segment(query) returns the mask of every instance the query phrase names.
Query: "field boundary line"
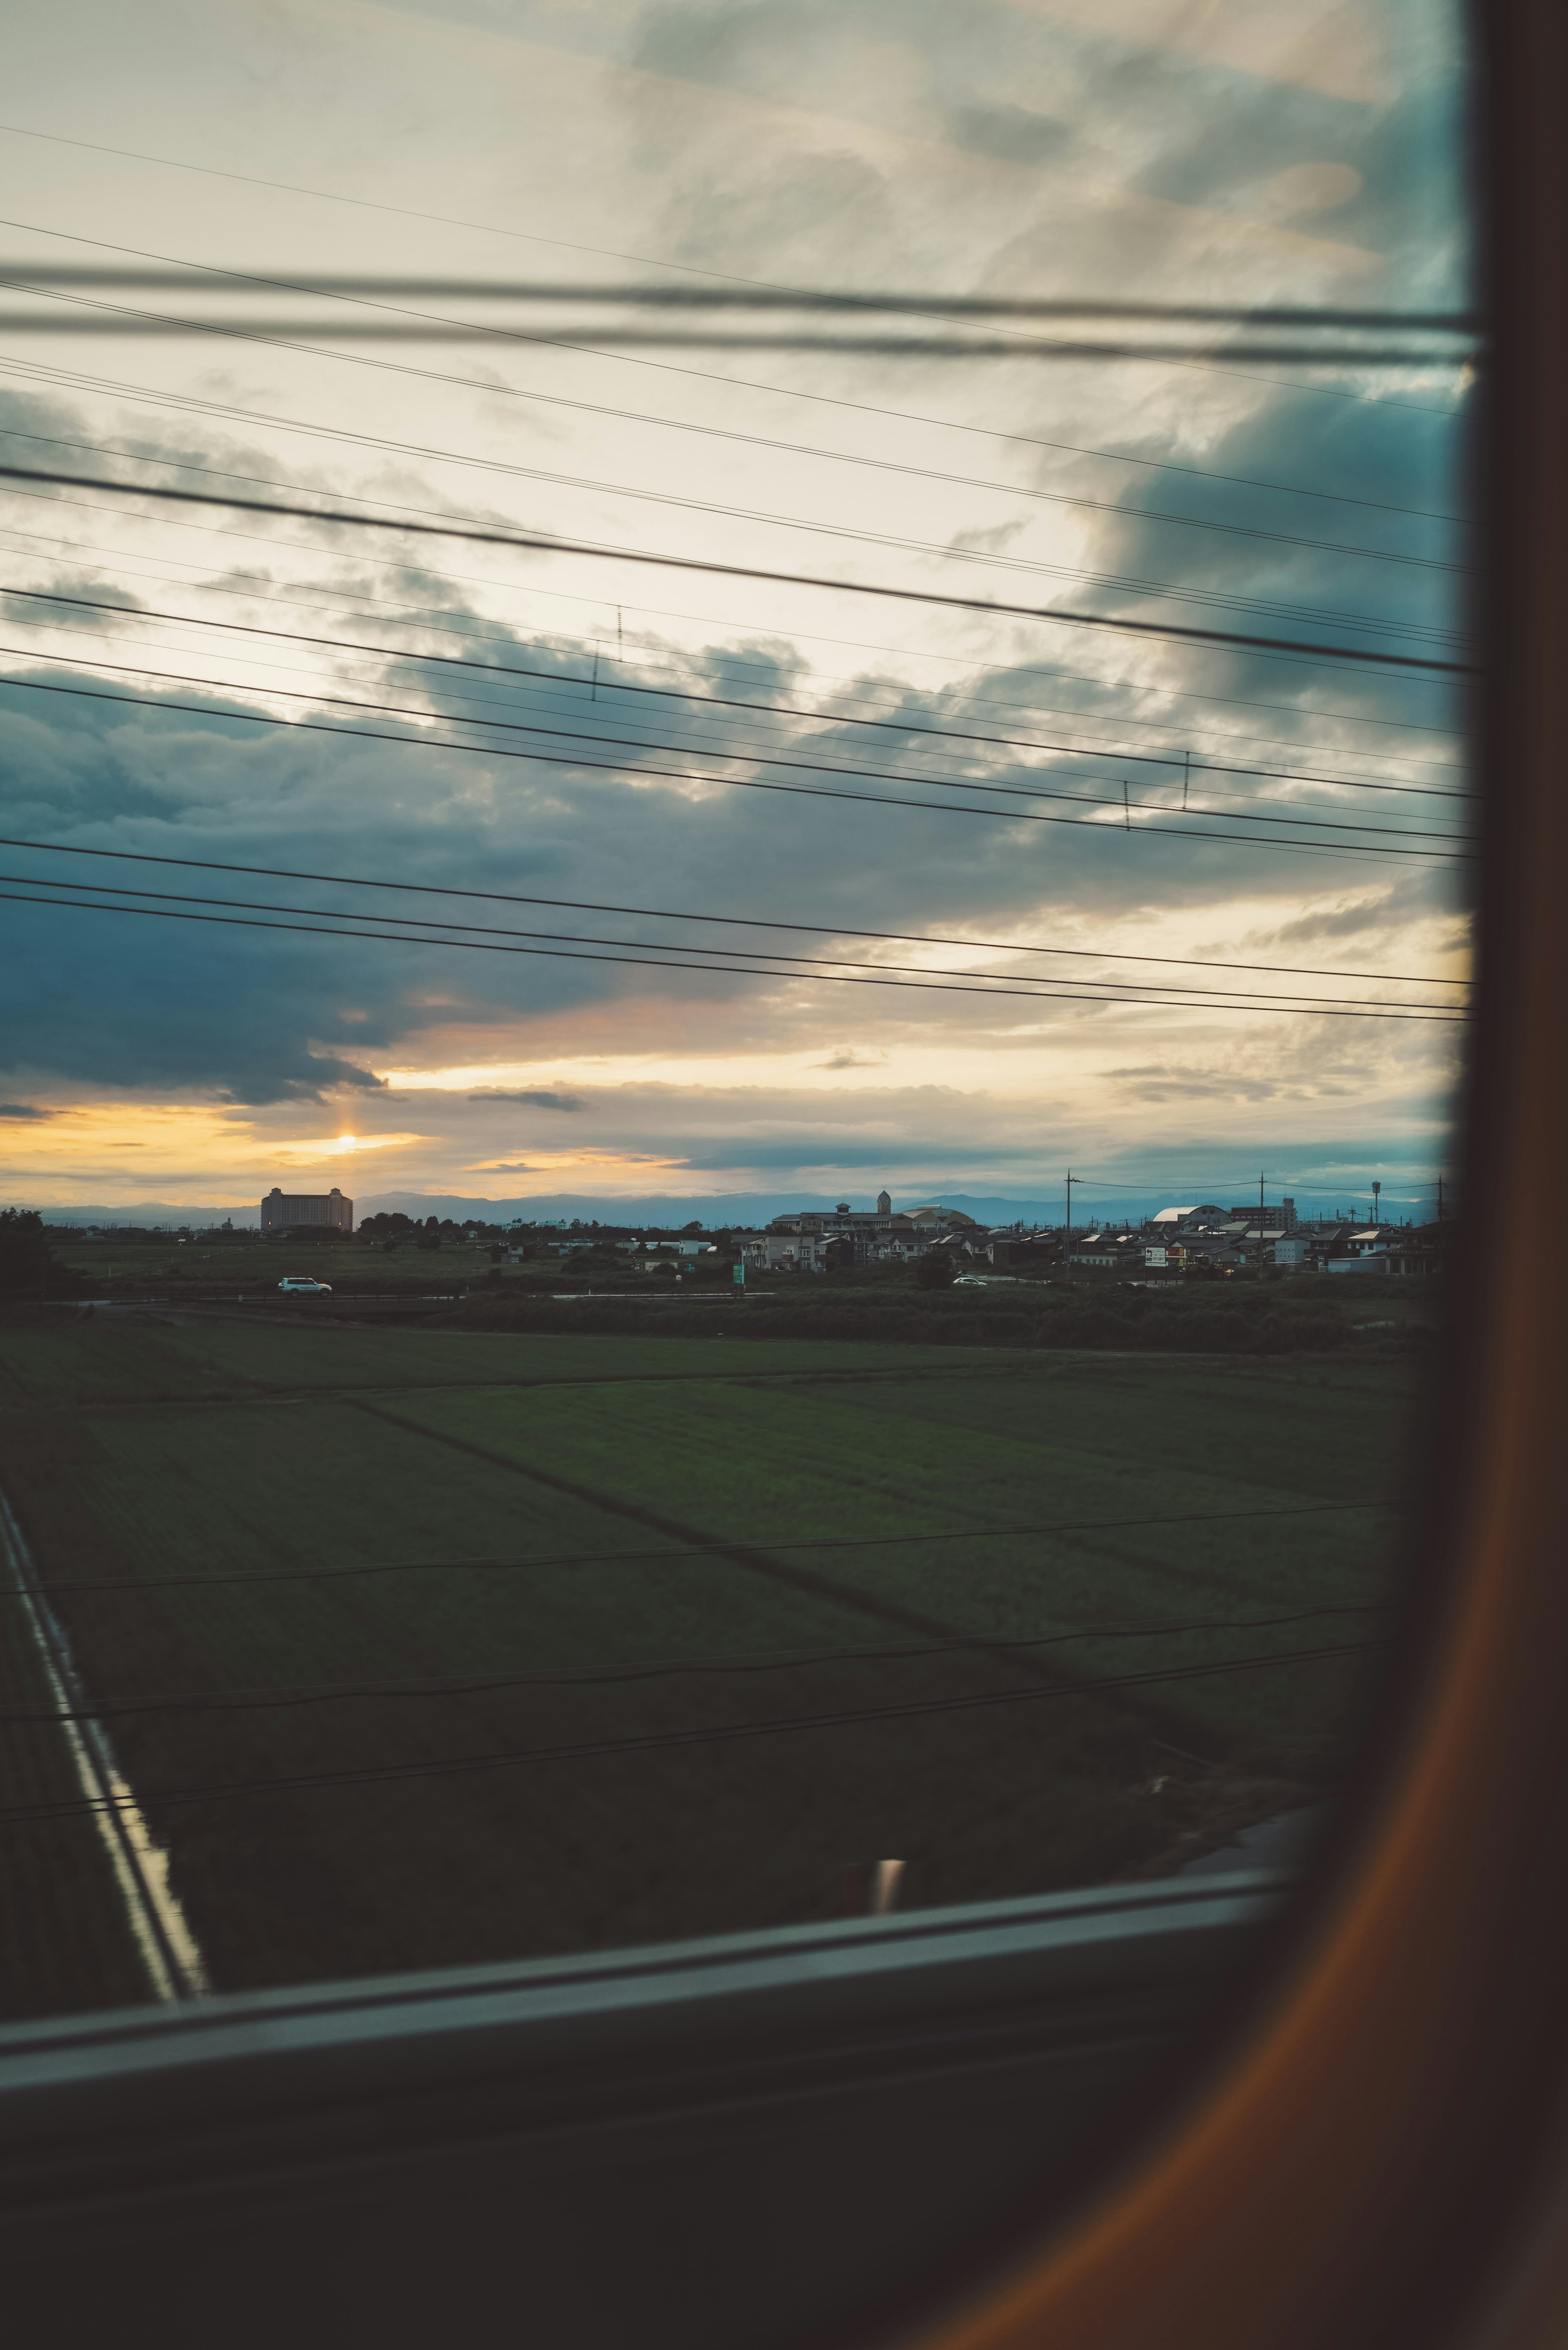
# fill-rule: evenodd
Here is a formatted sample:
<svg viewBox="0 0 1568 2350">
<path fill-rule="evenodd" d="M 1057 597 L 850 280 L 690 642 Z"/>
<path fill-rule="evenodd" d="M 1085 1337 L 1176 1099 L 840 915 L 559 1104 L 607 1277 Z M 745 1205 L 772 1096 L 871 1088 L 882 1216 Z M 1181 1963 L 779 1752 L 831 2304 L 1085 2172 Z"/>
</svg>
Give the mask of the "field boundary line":
<svg viewBox="0 0 1568 2350">
<path fill-rule="evenodd" d="M 870 1618 L 962 1648 L 1030 1681 L 1087 1694 L 1094 1685 L 1056 1660 L 1046 1664 L 943 1618 L 861 1591 L 812 1569 L 787 1565 L 762 1548 L 741 1543 L 711 1543 L 692 1527 L 640 1505 L 620 1501 L 555 1472 L 508 1458 L 505 1454 L 358 1399 L 344 1398 L 352 1407 L 407 1432 L 421 1435 L 626 1520 L 703 1548 L 711 1558 L 725 1559 L 793 1590 Z"/>
<path fill-rule="evenodd" d="M 0 1490 L 0 1523 L 16 1590 L 46 1674 L 57 1723 L 112 1866 L 130 1930 L 156 1998 L 166 2002 L 202 1996 L 212 1989 L 207 1964 L 168 1880 L 168 1856 L 155 1840 L 116 1758 L 108 1732 L 93 1712 L 62 1625 L 50 1608 L 33 1556 L 7 1496 Z"/>
<path fill-rule="evenodd" d="M 637 1504 L 620 1500 L 556 1473 L 509 1457 L 499 1451 L 359 1398 L 345 1397 L 343 1402 L 406 1432 L 418 1434 L 614 1515 L 698 1548 L 715 1560 L 726 1559 L 795 1591 L 925 1636 L 968 1642 L 962 1627 L 890 1601 L 884 1602 L 811 1570 L 789 1565 L 753 1545 L 715 1540 L 682 1522 Z M 973 1643 L 978 1651 L 990 1652 L 983 1637 Z"/>
</svg>

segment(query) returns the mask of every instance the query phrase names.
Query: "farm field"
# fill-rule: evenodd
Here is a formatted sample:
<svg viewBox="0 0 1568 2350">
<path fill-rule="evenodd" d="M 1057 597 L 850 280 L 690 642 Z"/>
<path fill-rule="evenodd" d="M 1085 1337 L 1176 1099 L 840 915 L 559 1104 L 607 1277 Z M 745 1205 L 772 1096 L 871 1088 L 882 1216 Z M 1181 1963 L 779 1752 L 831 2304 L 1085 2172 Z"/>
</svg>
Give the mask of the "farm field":
<svg viewBox="0 0 1568 2350">
<path fill-rule="evenodd" d="M 629 1942 L 821 1918 L 861 1906 L 874 1863 L 901 1858 L 906 1907 L 1012 1894 L 1135 1872 L 1334 1784 L 1375 1688 L 1421 1375 L 1407 1364 L 1076 1356 L 1016 1348 L 197 1324 L 182 1327 L 61 1315 L 45 1326 L 0 1328 L 0 1478 L 219 1989 Z M 134 1997 L 134 1965 L 89 1822 L 0 1820 L 0 2003 L 12 2014 Z M 0 1734 L 13 1810 L 72 1792 L 61 1742 L 11 1639 Z"/>
</svg>

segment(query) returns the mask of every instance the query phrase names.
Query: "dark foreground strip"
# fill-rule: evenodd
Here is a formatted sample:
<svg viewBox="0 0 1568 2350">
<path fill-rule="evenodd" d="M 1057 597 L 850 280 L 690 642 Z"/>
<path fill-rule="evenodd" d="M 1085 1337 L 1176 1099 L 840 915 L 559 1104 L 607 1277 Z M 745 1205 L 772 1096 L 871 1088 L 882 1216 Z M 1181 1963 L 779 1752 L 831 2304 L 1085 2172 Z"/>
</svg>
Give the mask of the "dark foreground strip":
<svg viewBox="0 0 1568 2350">
<path fill-rule="evenodd" d="M 1382 1638 L 1118 1677 L 1081 1684 L 1054 1684 L 815 1716 L 777 1718 L 763 1721 L 534 1749 L 510 1750 L 430 1763 L 412 1763 L 144 1791 L 143 1803 L 185 1804 L 483 1772 L 522 1765 L 577 1761 L 781 1734 L 846 1727 L 1042 1700 L 1095 1698 L 1111 1690 L 1366 1654 L 1387 1644 Z M 40 1819 L 105 1808 L 98 1803 L 66 1802 L 0 1808 L 0 1822 Z"/>
</svg>

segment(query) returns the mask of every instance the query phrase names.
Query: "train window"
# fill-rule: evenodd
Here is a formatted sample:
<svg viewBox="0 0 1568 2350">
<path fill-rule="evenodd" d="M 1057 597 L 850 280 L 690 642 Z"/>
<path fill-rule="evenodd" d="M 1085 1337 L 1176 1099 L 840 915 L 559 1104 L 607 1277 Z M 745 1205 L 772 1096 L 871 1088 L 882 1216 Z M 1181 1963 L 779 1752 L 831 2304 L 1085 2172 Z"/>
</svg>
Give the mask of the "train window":
<svg viewBox="0 0 1568 2350">
<path fill-rule="evenodd" d="M 947 0 L 945 6 L 448 0 L 294 18 L 70 1 L 26 27 L 31 89 L 5 126 L 1 391 L 7 1058 L 1 1258 L 0 2155 L 45 2245 L 146 2150 L 176 2235 L 198 2175 L 234 2182 L 190 2276 L 245 2254 L 264 2172 L 286 2236 L 348 2277 L 393 2208 L 361 2180 L 354 2218 L 275 2184 L 299 2143 L 341 2174 L 391 2156 L 477 2270 L 522 2183 L 555 2339 L 625 2340 L 664 2263 L 710 2260 L 704 2330 L 680 2293 L 650 2339 L 779 2342 L 937 2288 L 940 2265 L 1068 2191 L 1256 1995 L 1317 1856 L 1348 1849 L 1347 1792 L 1401 1725 L 1434 1586 L 1414 1573 L 1469 1181 L 1456 1139 L 1482 834 L 1474 726 L 1474 414 L 1490 359 L 1475 291 L 1464 24 L 1452 0 Z M 821 2224 L 871 2168 L 889 2190 L 786 2286 L 756 2214 L 813 2176 Z M 633 2251 L 584 2297 L 607 2132 Z M 452 2284 L 389 2261 L 377 2323 L 437 2324 Z"/>
</svg>

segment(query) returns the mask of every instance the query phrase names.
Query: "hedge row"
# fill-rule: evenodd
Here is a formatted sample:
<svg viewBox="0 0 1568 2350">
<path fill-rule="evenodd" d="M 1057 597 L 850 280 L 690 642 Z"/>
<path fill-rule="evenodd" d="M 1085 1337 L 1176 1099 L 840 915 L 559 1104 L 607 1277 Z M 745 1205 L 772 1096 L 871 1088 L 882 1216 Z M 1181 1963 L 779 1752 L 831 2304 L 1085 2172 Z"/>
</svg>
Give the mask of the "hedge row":
<svg viewBox="0 0 1568 2350">
<path fill-rule="evenodd" d="M 896 1303 L 682 1305 L 663 1309 L 611 1300 L 529 1301 L 472 1296 L 439 1320 L 469 1328 L 698 1337 L 834 1339 L 867 1342 L 1237 1354 L 1327 1353 L 1354 1342 L 1349 1322 L 1324 1310 L 1245 1312 L 1237 1308 L 1174 1308 L 1159 1305 L 1132 1315 L 1097 1305 L 1067 1305 L 1032 1313 L 1012 1307 L 981 1308 Z"/>
</svg>

